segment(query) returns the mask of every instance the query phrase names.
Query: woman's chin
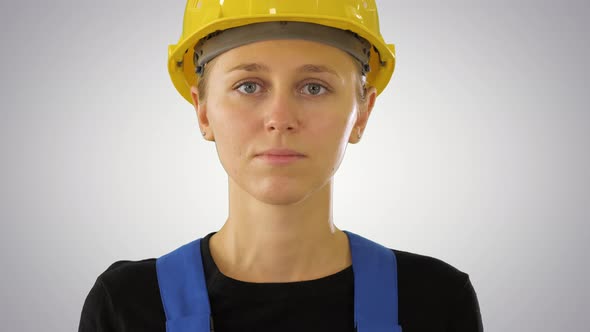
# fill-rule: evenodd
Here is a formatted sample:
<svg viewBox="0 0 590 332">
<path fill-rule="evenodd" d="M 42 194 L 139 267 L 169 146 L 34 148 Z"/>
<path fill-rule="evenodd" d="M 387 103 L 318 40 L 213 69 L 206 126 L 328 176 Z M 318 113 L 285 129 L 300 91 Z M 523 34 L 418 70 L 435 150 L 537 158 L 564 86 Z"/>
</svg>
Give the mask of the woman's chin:
<svg viewBox="0 0 590 332">
<path fill-rule="evenodd" d="M 292 188 L 285 187 L 281 188 L 259 188 L 252 193 L 255 199 L 261 202 L 272 205 L 294 205 L 304 200 L 311 195 L 312 192 L 308 190 L 303 190 L 303 188 Z"/>
<path fill-rule="evenodd" d="M 308 182 L 303 179 L 272 179 L 268 178 L 256 183 L 251 183 L 251 186 L 248 191 L 254 198 L 263 203 L 274 205 L 294 205 L 305 200 L 318 190 L 318 186 Z"/>
</svg>

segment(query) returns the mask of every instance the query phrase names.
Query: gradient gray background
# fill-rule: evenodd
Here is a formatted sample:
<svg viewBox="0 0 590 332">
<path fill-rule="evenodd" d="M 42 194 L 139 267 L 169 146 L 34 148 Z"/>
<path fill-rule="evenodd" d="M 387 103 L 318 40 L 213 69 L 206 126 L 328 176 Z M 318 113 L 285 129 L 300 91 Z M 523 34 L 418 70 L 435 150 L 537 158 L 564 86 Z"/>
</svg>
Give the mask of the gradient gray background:
<svg viewBox="0 0 590 332">
<path fill-rule="evenodd" d="M 590 212 L 588 80 L 590 9 L 586 1 L 498 1 L 477 3 L 470 1 L 383 1 L 379 3 L 383 36 L 397 45 L 398 65 L 388 89 L 380 96 L 361 144 L 350 146 L 335 180 L 335 223 L 341 228 L 357 232 L 390 247 L 437 257 L 469 274 L 478 295 L 486 331 L 583 331 L 590 325 L 588 244 Z M 97 276 L 116 260 L 156 257 L 220 227 L 227 216 L 227 183 L 212 143 L 202 140 L 192 108 L 174 90 L 166 70 L 167 46 L 179 38 L 185 1 L 107 1 L 2 2 L 0 9 L 1 62 L 0 203 L 2 271 L 0 275 L 1 325 L 4 331 L 76 331 L 83 302 Z"/>
</svg>

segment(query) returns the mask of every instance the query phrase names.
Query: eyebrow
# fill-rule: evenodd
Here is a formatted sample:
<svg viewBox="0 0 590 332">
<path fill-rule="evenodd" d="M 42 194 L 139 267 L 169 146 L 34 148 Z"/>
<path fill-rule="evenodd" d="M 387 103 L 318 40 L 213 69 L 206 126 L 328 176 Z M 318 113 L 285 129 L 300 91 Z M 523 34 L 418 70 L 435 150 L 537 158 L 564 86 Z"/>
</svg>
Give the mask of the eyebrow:
<svg viewBox="0 0 590 332">
<path fill-rule="evenodd" d="M 245 64 L 240 64 L 228 70 L 227 73 L 234 71 L 241 70 L 251 72 L 270 72 L 270 68 L 264 65 L 256 63 L 243 63 Z"/>
<path fill-rule="evenodd" d="M 329 67 L 324 65 L 305 64 L 297 68 L 296 71 L 299 73 L 329 73 L 334 75 L 340 78 L 340 76 L 336 71 Z M 240 64 L 228 70 L 227 73 L 234 71 L 241 70 L 251 72 L 269 72 L 271 71 L 269 67 L 265 65 L 257 63 L 243 63 L 245 64 Z"/>
<path fill-rule="evenodd" d="M 340 77 L 340 75 L 334 70 L 327 66 L 321 65 L 320 65 L 307 64 L 302 66 L 297 69 L 297 72 L 310 73 L 310 72 L 315 73 L 329 73 L 334 75 L 338 77 Z"/>
</svg>

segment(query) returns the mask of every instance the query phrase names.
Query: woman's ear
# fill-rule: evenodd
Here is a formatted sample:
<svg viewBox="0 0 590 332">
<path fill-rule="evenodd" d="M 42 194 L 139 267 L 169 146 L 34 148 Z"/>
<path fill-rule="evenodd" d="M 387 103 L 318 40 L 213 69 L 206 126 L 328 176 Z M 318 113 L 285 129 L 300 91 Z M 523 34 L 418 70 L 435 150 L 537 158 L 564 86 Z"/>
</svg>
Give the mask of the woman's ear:
<svg viewBox="0 0 590 332">
<path fill-rule="evenodd" d="M 207 114 L 206 105 L 203 100 L 199 98 L 199 93 L 197 87 L 191 86 L 190 93 L 191 91 L 191 96 L 198 120 L 199 127 L 202 135 L 205 139 L 210 141 L 214 141 L 214 136 L 210 126 Z"/>
<path fill-rule="evenodd" d="M 354 126 L 349 138 L 349 143 L 355 144 L 359 142 L 363 134 L 367 124 L 370 115 L 375 103 L 377 95 L 377 91 L 376 88 L 371 86 L 366 88 L 365 96 L 364 100 L 360 101 L 358 109 L 358 114 L 357 119 Z"/>
</svg>

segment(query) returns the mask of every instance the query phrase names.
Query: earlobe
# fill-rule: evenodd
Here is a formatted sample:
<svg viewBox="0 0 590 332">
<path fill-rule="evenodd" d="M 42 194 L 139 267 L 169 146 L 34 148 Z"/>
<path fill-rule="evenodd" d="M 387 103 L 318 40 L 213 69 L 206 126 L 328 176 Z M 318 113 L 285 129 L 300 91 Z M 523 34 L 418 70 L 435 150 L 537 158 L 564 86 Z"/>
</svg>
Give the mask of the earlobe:
<svg viewBox="0 0 590 332">
<path fill-rule="evenodd" d="M 190 90 L 191 94 L 191 98 L 197 115 L 198 123 L 202 136 L 207 140 L 214 140 L 213 133 L 210 127 L 206 109 L 206 104 L 201 102 L 200 103 L 198 89 L 193 85 Z"/>
<path fill-rule="evenodd" d="M 362 136 L 362 132 L 361 128 L 357 127 L 354 127 L 350 134 L 348 142 L 351 144 L 357 144 L 360 140 Z"/>
<path fill-rule="evenodd" d="M 367 124 L 370 115 L 375 103 L 377 92 L 375 87 L 368 87 L 367 90 L 365 99 L 359 106 L 359 111 L 355 126 L 349 138 L 349 143 L 355 144 L 359 142 L 362 136 Z"/>
</svg>

